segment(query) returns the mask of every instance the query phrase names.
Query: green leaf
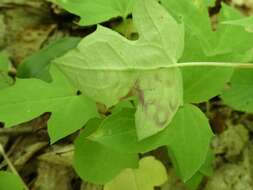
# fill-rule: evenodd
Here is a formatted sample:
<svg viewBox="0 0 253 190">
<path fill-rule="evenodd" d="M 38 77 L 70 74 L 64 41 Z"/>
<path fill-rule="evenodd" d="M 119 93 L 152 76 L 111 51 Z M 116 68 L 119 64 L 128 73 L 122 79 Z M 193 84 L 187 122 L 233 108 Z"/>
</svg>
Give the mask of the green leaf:
<svg viewBox="0 0 253 190">
<path fill-rule="evenodd" d="M 135 118 L 134 120 L 135 110 L 133 109 L 126 108 L 114 113 L 105 119 L 101 124 L 98 130 L 88 137 L 90 140 L 98 142 L 103 145 L 111 148 L 114 150 L 125 153 L 144 153 L 155 149 L 168 143 L 170 139 L 169 135 L 171 127 L 168 127 L 163 131 L 151 137 L 145 139 L 141 141 L 138 140 L 135 125 Z"/>
<path fill-rule="evenodd" d="M 147 149 L 145 148 L 150 146 L 148 145 L 150 144 L 146 143 L 143 148 L 141 144 L 138 140 L 135 126 L 134 115 L 135 110 L 134 109 L 124 108 L 126 109 L 122 109 L 119 111 L 114 113 L 105 119 L 101 124 L 98 130 L 88 137 L 88 139 L 92 140 L 104 145 L 104 146 L 109 147 L 114 150 L 117 151 L 125 153 L 137 153 L 142 152 L 142 149 Z M 154 149 L 153 146 L 154 141 L 150 142 L 151 149 L 148 150 L 150 150 Z"/>
<path fill-rule="evenodd" d="M 138 163 L 138 155 L 135 153 L 123 153 L 115 150 L 98 142 L 87 139 L 85 133 L 82 133 L 77 139 L 75 144 L 74 167 L 79 176 L 84 180 L 98 184 L 104 184 L 111 180 L 114 177 L 120 173 L 123 169 L 128 168 L 133 168 L 137 167 Z"/>
<path fill-rule="evenodd" d="M 175 129 L 170 133 L 170 139 L 168 144 L 168 148 L 169 154 L 172 159 L 175 168 L 177 172 L 183 181 L 187 181 L 199 170 L 206 159 L 207 154 L 209 150 L 209 146 L 211 139 L 213 135 L 207 119 L 205 115 L 196 107 L 192 105 L 185 105 L 181 110 L 180 108 L 172 123 L 168 126 Z"/>
<path fill-rule="evenodd" d="M 176 18 L 184 21 L 185 27 L 185 49 L 183 55 L 180 60 L 180 62 L 192 62 L 196 61 L 201 62 L 201 61 L 210 62 L 247 62 L 251 60 L 253 55 L 249 51 L 250 57 L 247 53 L 252 47 L 253 39 L 253 35 L 240 26 L 231 25 L 227 24 L 228 25 L 222 24 L 226 21 L 244 18 L 239 12 L 223 4 L 222 7 L 221 12 L 218 18 L 217 30 L 213 31 L 209 17 L 207 5 L 211 5 L 213 1 L 209 3 L 203 0 L 194 1 L 192 0 L 162 0 L 162 3 L 172 15 Z M 229 80 L 233 73 L 233 69 L 215 68 L 193 68 L 183 69 L 184 89 L 184 100 L 188 103 L 199 103 L 207 100 L 221 93 L 225 85 Z M 212 80 L 214 75 L 216 80 Z"/>
<path fill-rule="evenodd" d="M 206 57 L 213 57 L 228 53 L 233 54 L 240 55 L 244 51 L 249 49 L 252 47 L 250 42 L 253 42 L 253 38 L 252 34 L 245 31 L 243 27 L 232 25 L 225 25 L 221 23 L 228 20 L 244 18 L 239 12 L 228 6 L 222 3 L 222 7 L 217 28 L 217 30 L 213 31 L 209 17 L 208 10 L 203 1 L 204 0 L 199 0 L 197 4 L 193 2 L 197 1 L 179 0 L 181 1 L 173 0 L 162 0 L 163 5 L 172 13 L 175 17 L 183 19 L 184 23 L 186 27 L 186 37 L 185 42 L 186 46 L 184 54 L 192 54 L 194 53 L 190 48 L 197 45 L 200 51 L 203 51 Z M 193 38 L 197 44 L 191 44 L 188 42 L 192 42 Z M 183 56 L 184 60 L 188 57 Z M 219 61 L 224 61 L 222 60 L 216 60 Z M 201 6 L 197 5 L 200 4 Z"/>
<path fill-rule="evenodd" d="M 46 112 L 52 112 L 52 115 L 48 122 L 48 129 L 52 144 L 53 143 L 62 138 L 80 129 L 89 119 L 97 116 L 96 106 L 94 102 L 82 95 L 77 95 L 77 90 L 74 89 L 65 78 L 54 66 L 52 72 L 54 78 L 52 83 L 47 83 L 38 79 L 17 79 L 15 85 L 0 91 L 0 121 L 5 123 L 5 127 L 10 127 L 37 117 Z"/>
<path fill-rule="evenodd" d="M 103 22 L 115 17 L 121 17 L 126 18 L 127 16 L 132 10 L 135 0 L 106 0 L 108 1 L 100 0 L 50 0 L 53 2 L 70 12 L 81 17 L 79 24 L 84 26 L 96 24 Z"/>
<path fill-rule="evenodd" d="M 234 74 L 232 78 L 229 86 L 224 92 L 221 96 L 225 104 L 226 104 L 237 110 L 242 111 L 253 113 L 253 98 L 252 100 L 253 94 L 253 71 L 251 70 L 237 70 Z"/>
<path fill-rule="evenodd" d="M 89 139 L 119 152 L 132 153 L 147 152 L 164 145 L 167 146 L 171 157 L 179 175 L 184 181 L 188 180 L 199 170 L 206 160 L 207 155 L 209 151 L 209 144 L 212 137 L 212 132 L 209 126 L 208 121 L 204 114 L 195 106 L 186 104 L 184 107 L 180 108 L 172 121 L 165 130 L 153 136 L 140 141 L 138 141 L 135 128 L 134 115 L 134 110 L 130 109 L 125 109 L 110 116 L 101 123 L 100 129 L 87 138 Z"/>
<path fill-rule="evenodd" d="M 111 110 L 113 114 L 117 112 L 119 112 L 123 109 L 130 108 L 128 109 L 133 108 L 134 108 L 134 103 L 132 102 L 134 99 L 132 97 L 121 101 Z"/>
<path fill-rule="evenodd" d="M 0 171 L 0 189 L 3 190 L 22 190 L 24 189 L 23 186 L 22 182 L 19 177 L 11 173 L 3 171 Z"/>
<path fill-rule="evenodd" d="M 185 182 L 186 188 L 187 186 L 189 190 L 197 190 L 204 176 L 199 172 L 197 172 L 191 179 Z"/>
<path fill-rule="evenodd" d="M 207 154 L 206 157 L 205 161 L 201 167 L 199 171 L 201 173 L 206 176 L 212 176 L 213 174 L 213 167 L 214 169 L 213 164 L 215 159 L 215 155 L 213 153 L 211 149 L 210 149 Z"/>
<path fill-rule="evenodd" d="M 100 118 L 93 118 L 91 119 L 86 123 L 84 131 L 82 133 L 83 138 L 84 136 L 87 137 L 89 136 L 98 130 L 100 125 L 103 120 Z"/>
<path fill-rule="evenodd" d="M 80 38 L 72 37 L 68 37 L 66 38 L 62 38 L 51 43 L 47 46 L 37 52 L 33 54 L 22 62 L 18 68 L 17 75 L 20 78 L 36 78 L 41 79 L 48 82 L 52 80 L 49 71 L 51 61 L 56 58 L 59 57 L 71 49 L 75 48 L 80 41 Z"/>
<path fill-rule="evenodd" d="M 105 185 L 104 190 L 119 190 L 117 189 L 124 190 L 153 190 L 155 186 L 156 187 L 160 186 L 166 182 L 167 178 L 167 174 L 166 169 L 161 162 L 155 159 L 155 158 L 151 156 L 149 157 L 144 157 L 144 158 L 140 160 L 138 169 L 126 169 L 123 171 L 115 178 L 110 182 Z"/>
<path fill-rule="evenodd" d="M 169 124 L 182 102 L 182 80 L 179 68 L 161 69 L 170 64 L 175 64 L 182 53 L 183 49 L 183 26 L 175 21 L 159 3 L 154 0 L 138 0 L 133 11 L 133 21 L 139 33 L 140 38 L 136 41 L 130 41 L 113 31 L 102 26 L 98 26 L 97 31 L 82 40 L 76 48 L 55 61 L 60 70 L 64 72 L 76 87 L 81 90 L 84 94 L 98 102 L 106 104 L 108 107 L 114 105 L 130 93 L 135 93 L 138 97 L 139 101 L 136 114 L 136 125 L 139 139 L 143 139 L 163 130 Z"/>
<path fill-rule="evenodd" d="M 205 161 L 201 167 L 190 179 L 185 182 L 185 184 L 190 190 L 194 190 L 198 189 L 198 188 L 200 184 L 203 179 L 204 176 L 212 176 L 213 174 L 213 164 L 214 156 L 211 150 L 210 150 L 207 155 Z"/>
<path fill-rule="evenodd" d="M 182 69 L 184 85 L 184 102 L 191 103 L 198 103 L 206 101 L 222 93 L 222 89 L 224 89 L 225 85 L 225 84 L 229 82 L 231 78 L 233 73 L 233 69 L 227 68 L 207 67 L 203 68 L 199 67 L 194 67 L 192 68 L 184 68 Z"/>
<path fill-rule="evenodd" d="M 8 74 L 9 69 L 11 65 L 11 63 L 8 57 L 8 55 L 3 52 L 0 52 L 0 90 L 9 86 L 13 83 L 13 80 L 11 78 Z"/>
<path fill-rule="evenodd" d="M 222 24 L 234 25 L 239 26 L 243 26 L 245 29 L 246 30 L 249 32 L 253 32 L 253 16 L 249 16 L 251 17 L 247 17 L 239 19 L 233 20 L 223 21 Z"/>
</svg>

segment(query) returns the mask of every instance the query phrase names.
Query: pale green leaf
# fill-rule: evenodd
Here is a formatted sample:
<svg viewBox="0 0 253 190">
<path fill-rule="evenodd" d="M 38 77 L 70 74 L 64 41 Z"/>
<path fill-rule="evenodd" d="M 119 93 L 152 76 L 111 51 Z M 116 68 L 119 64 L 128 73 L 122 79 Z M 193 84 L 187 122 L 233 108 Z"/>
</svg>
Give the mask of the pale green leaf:
<svg viewBox="0 0 253 190">
<path fill-rule="evenodd" d="M 79 24 L 84 26 L 96 24 L 103 22 L 115 17 L 121 17 L 126 18 L 126 17 L 132 10 L 135 0 L 82 0 L 50 0 L 53 2 L 57 4 L 61 7 L 72 13 L 81 17 Z"/>
<path fill-rule="evenodd" d="M 3 171 L 0 171 L 0 189 L 3 190 L 24 190 L 22 182 L 19 177 L 11 173 Z"/>
<path fill-rule="evenodd" d="M 170 64 L 175 64 L 182 53 L 183 49 L 183 27 L 175 21 L 159 3 L 154 0 L 138 0 L 133 11 L 133 20 L 140 37 L 138 41 L 130 41 L 113 31 L 99 25 L 97 31 L 82 40 L 75 50 L 69 52 L 65 55 L 55 60 L 57 65 L 68 77 L 77 88 L 81 90 L 84 94 L 98 102 L 105 104 L 109 107 L 116 104 L 130 93 L 138 96 L 139 102 L 137 109 L 136 116 L 137 129 L 139 139 L 143 139 L 163 130 L 171 121 L 177 110 L 182 103 L 182 80 L 180 70 L 176 68 L 167 70 L 162 68 Z"/>
<path fill-rule="evenodd" d="M 154 0 L 138 0 L 134 7 L 133 14 L 133 22 L 138 32 L 140 37 L 139 41 L 150 45 L 150 46 L 154 45 L 160 48 L 161 53 L 166 53 L 168 58 L 167 60 L 167 64 L 171 64 L 176 62 L 182 56 L 184 48 L 184 26 L 182 23 L 178 23 L 161 5 Z M 157 60 L 156 63 L 161 60 Z"/>
<path fill-rule="evenodd" d="M 74 89 L 60 72 L 54 67 L 52 73 L 54 78 L 52 83 L 47 83 L 38 79 L 17 79 L 15 85 L 0 91 L 0 121 L 4 123 L 6 127 L 11 127 L 20 123 L 28 121 L 46 112 L 52 112 L 52 116 L 48 122 L 48 128 L 52 143 L 78 130 L 91 118 L 97 116 L 96 106 L 94 102 L 87 98 L 81 95 L 77 95 L 77 90 Z"/>
<path fill-rule="evenodd" d="M 139 168 L 135 169 L 126 169 L 123 171 L 115 178 L 111 181 L 105 185 L 104 190 L 119 190 L 117 189 L 124 190 L 153 190 L 155 186 L 156 187 L 163 185 L 166 182 L 167 178 L 167 174 L 166 169 L 161 162 L 155 159 L 155 158 L 151 156 L 149 157 L 145 157 L 139 161 Z"/>
</svg>

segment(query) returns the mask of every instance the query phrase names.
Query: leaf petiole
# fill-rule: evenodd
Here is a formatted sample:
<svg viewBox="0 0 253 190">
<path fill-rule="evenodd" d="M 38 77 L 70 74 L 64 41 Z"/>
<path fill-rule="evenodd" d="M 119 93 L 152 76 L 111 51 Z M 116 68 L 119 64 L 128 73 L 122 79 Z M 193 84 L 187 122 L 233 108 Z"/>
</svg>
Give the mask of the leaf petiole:
<svg viewBox="0 0 253 190">
<path fill-rule="evenodd" d="M 228 63 L 224 62 L 184 62 L 186 63 L 182 63 L 170 65 L 166 66 L 166 68 L 181 67 L 193 67 L 197 66 L 208 67 L 228 67 L 232 68 L 249 69 L 253 69 L 253 63 L 232 63 L 226 62 Z"/>
</svg>

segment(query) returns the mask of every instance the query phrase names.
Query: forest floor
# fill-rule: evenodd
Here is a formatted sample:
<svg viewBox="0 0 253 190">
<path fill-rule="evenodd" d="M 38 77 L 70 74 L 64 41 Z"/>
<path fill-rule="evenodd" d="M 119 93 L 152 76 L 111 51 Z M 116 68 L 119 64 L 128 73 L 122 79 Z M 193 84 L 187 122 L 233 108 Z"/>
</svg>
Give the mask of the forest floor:
<svg viewBox="0 0 253 190">
<path fill-rule="evenodd" d="M 98 190 L 102 188 L 81 181 L 77 176 L 72 168 L 73 148 L 72 144 L 75 135 L 68 137 L 53 145 L 49 145 L 49 140 L 46 127 L 46 122 L 49 116 L 47 113 L 42 116 L 32 121 L 10 129 L 5 129 L 0 127 L 0 143 L 4 146 L 8 156 L 16 168 L 28 184 L 31 189 L 50 190 Z M 84 36 L 95 30 L 95 27 L 81 28 L 76 25 L 77 18 L 63 11 L 44 0 L 0 0 L 0 50 L 4 50 L 8 52 L 11 58 L 14 67 L 10 74 L 15 75 L 15 69 L 24 59 L 56 39 L 66 36 Z M 236 112 L 225 106 L 216 98 L 207 103 L 199 105 L 210 119 L 213 130 L 216 134 L 212 142 L 212 148 L 215 154 L 215 168 L 213 177 L 204 179 L 202 184 L 200 190 L 253 190 L 253 115 Z M 186 190 L 181 181 L 177 177 L 171 168 L 169 175 L 169 182 L 162 187 L 162 190 Z M 253 14 L 253 0 L 236 0 L 231 3 L 246 14 Z M 0 169 L 6 168 L 7 163 L 3 160 L 0 164 Z M 113 25 L 109 21 L 106 25 Z"/>
</svg>

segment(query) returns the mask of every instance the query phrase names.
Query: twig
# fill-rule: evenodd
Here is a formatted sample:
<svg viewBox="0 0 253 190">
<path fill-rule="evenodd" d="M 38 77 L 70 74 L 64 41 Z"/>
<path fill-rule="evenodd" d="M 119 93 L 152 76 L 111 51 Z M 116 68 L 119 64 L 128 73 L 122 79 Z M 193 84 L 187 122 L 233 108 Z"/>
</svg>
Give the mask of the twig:
<svg viewBox="0 0 253 190">
<path fill-rule="evenodd" d="M 197 66 L 206 67 L 227 67 L 231 68 L 248 69 L 253 69 L 253 63 L 237 63 L 221 62 L 187 62 L 183 63 L 179 63 L 175 65 L 178 65 L 173 67 L 193 67 Z"/>
<path fill-rule="evenodd" d="M 29 190 L 28 186 L 26 184 L 23 180 L 21 176 L 19 174 L 10 160 L 6 154 L 4 149 L 1 143 L 0 146 L 0 155 L 1 153 L 3 157 L 7 163 L 10 168 L 10 169 L 12 172 L 14 174 L 20 178 L 23 184 L 25 190 Z"/>
<path fill-rule="evenodd" d="M 33 132 L 34 131 L 30 126 L 28 127 L 23 127 L 7 128 L 0 128 L 0 136 L 12 135 L 13 137 L 13 135 L 28 134 Z"/>
</svg>

